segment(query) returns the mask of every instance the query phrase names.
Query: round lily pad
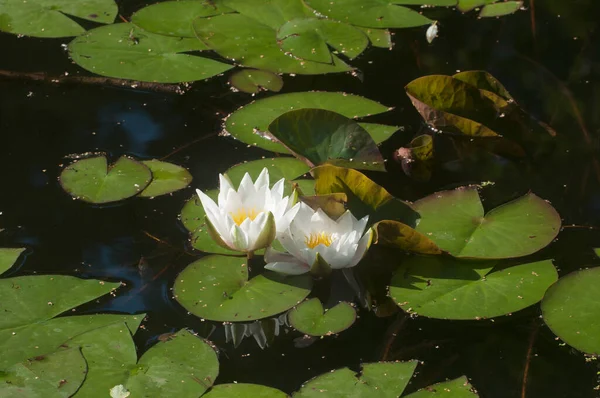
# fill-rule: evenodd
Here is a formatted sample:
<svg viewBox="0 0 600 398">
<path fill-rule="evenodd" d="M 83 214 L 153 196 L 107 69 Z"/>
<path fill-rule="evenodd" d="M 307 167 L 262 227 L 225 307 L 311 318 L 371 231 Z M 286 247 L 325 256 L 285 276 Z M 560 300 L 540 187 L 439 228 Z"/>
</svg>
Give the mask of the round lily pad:
<svg viewBox="0 0 600 398">
<path fill-rule="evenodd" d="M 467 258 L 495 259 L 520 257 L 534 253 L 548 245 L 557 235 L 561 226 L 560 216 L 549 203 L 531 193 L 496 208 L 485 214 L 477 189 L 473 187 L 438 192 L 414 203 L 414 207 L 422 216 L 415 230 L 428 237 L 442 249 L 456 257 Z"/>
<path fill-rule="evenodd" d="M 0 275 L 9 269 L 10 269 L 17 260 L 21 254 L 26 248 L 0 248 Z"/>
<path fill-rule="evenodd" d="M 570 346 L 588 354 L 600 355 L 600 303 L 598 299 L 600 292 L 600 267 L 596 267 L 571 273 L 559 280 L 556 284 L 549 288 L 541 304 L 543 319 L 553 332 Z"/>
<path fill-rule="evenodd" d="M 197 194 L 194 194 L 184 205 L 180 214 L 180 219 L 183 225 L 188 231 L 193 232 L 200 227 L 205 225 L 205 216 L 206 214 L 199 198 Z M 210 198 L 216 201 L 219 193 L 218 189 L 204 191 Z"/>
<path fill-rule="evenodd" d="M 213 255 L 202 258 L 187 266 L 176 279 L 173 289 L 176 300 L 191 313 L 202 318 L 217 321 L 249 321 L 269 317 L 284 312 L 300 302 L 310 293 L 312 282 L 309 276 L 305 275 L 289 277 L 268 271 L 248 280 L 248 269 L 245 258 Z"/>
<path fill-rule="evenodd" d="M 116 162 L 109 167 L 105 156 L 98 156 L 75 161 L 64 169 L 61 173 L 59 180 L 64 190 L 75 198 L 86 202 L 100 204 L 119 201 L 136 195 L 147 187 L 152 179 L 152 174 L 149 168 L 140 162 L 125 156 L 120 157 Z"/>
<path fill-rule="evenodd" d="M 231 75 L 230 80 L 231 85 L 240 91 L 253 94 L 257 93 L 262 89 L 277 92 L 279 92 L 283 86 L 283 79 L 278 75 L 269 71 L 252 69 L 241 69 Z"/>
<path fill-rule="evenodd" d="M 227 64 L 199 56 L 187 54 L 188 52 L 205 50 L 206 46 L 196 39 L 166 36 L 148 32 L 130 23 L 118 23 L 90 30 L 74 39 L 69 45 L 69 54 L 77 64 L 93 73 L 105 76 L 151 82 L 168 83 L 186 82 L 206 79 L 231 69 L 232 65 Z"/>
<path fill-rule="evenodd" d="M 242 383 L 233 383 L 229 384 L 223 384 L 215 386 L 205 395 L 202 397 L 209 398 L 288 398 L 289 396 L 282 391 L 269 387 L 261 385 Z"/>
<path fill-rule="evenodd" d="M 522 264 L 494 271 L 495 262 L 486 262 L 463 261 L 441 256 L 427 257 L 416 256 L 405 261 L 392 277 L 389 293 L 390 297 L 405 311 L 432 318 L 447 319 L 471 319 L 490 318 L 512 313 L 534 304 L 541 300 L 548 287 L 559 278 L 551 260 Z"/>
<path fill-rule="evenodd" d="M 186 187 L 191 183 L 192 177 L 188 170 L 180 166 L 174 164 L 153 159 L 154 160 L 144 161 L 141 162 L 151 170 L 152 174 L 152 181 L 140 194 L 141 197 L 154 197 L 171 193 Z"/>
<path fill-rule="evenodd" d="M 351 304 L 345 302 L 341 302 L 325 312 L 321 302 L 318 298 L 314 298 L 302 303 L 290 311 L 288 316 L 291 324 L 295 329 L 307 335 L 314 336 L 325 336 L 339 333 L 350 327 L 356 321 L 356 312 Z"/>
<path fill-rule="evenodd" d="M 269 125 L 278 117 L 287 112 L 293 110 L 309 108 L 329 110 L 350 118 L 358 118 L 390 111 L 388 107 L 363 97 L 340 92 L 300 92 L 296 93 L 281 94 L 256 101 L 237 110 L 227 118 L 225 126 L 226 131 L 242 142 L 275 152 L 284 153 L 289 152 L 282 145 L 273 141 L 264 134 L 268 129 Z M 381 132 L 381 128 L 377 127 L 377 135 L 373 137 L 376 143 L 382 142 L 375 138 L 387 138 Z M 369 132 L 372 126 L 361 125 Z"/>
</svg>

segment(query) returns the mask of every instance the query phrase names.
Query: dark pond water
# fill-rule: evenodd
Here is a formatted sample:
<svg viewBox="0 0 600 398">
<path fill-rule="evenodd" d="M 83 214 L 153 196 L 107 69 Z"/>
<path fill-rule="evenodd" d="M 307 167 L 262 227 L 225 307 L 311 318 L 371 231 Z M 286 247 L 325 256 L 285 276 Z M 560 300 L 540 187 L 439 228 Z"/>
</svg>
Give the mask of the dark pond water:
<svg viewBox="0 0 600 398">
<path fill-rule="evenodd" d="M 79 312 L 112 311 L 149 314 L 144 328 L 135 337 L 141 352 L 161 334 L 188 327 L 213 340 L 221 351 L 219 382 L 250 382 L 274 386 L 291 394 L 304 381 L 330 369 L 347 366 L 358 370 L 360 362 L 416 358 L 424 362 L 409 388 L 413 390 L 447 378 L 467 374 L 482 397 L 597 397 L 597 364 L 557 341 L 541 320 L 539 305 L 494 321 L 456 322 L 404 317 L 403 313 L 384 319 L 362 311 L 355 326 L 336 337 L 320 340 L 306 348 L 297 348 L 293 341 L 300 335 L 291 330 L 279 336 L 270 348 L 261 350 L 251 337 L 236 348 L 225 341 L 224 330 L 190 315 L 171 299 L 170 289 L 176 275 L 200 253 L 188 254 L 187 235 L 176 216 L 195 188 L 209 189 L 217 184 L 217 173 L 239 162 L 271 155 L 266 152 L 218 135 L 223 117 L 254 98 L 249 95 L 230 91 L 223 76 L 197 83 L 187 95 L 179 95 L 79 84 L 44 84 L 21 79 L 0 78 L 0 114 L 2 193 L 0 197 L 0 244 L 28 246 L 27 262 L 12 274 L 57 273 L 124 281 L 128 285 L 115 297 L 85 306 Z M 430 17 L 440 20 L 440 36 L 429 46 L 423 39 L 425 28 L 397 31 L 393 51 L 371 48 L 352 64 L 361 70 L 362 80 L 347 74 L 286 77 L 283 92 L 314 90 L 338 90 L 358 94 L 396 108 L 393 112 L 371 120 L 405 127 L 383 146 L 386 158 L 425 127 L 402 89 L 406 83 L 422 75 L 480 69 L 493 73 L 529 113 L 551 124 L 558 133 L 556 146 L 526 161 L 508 163 L 482 157 L 465 158 L 451 170 L 440 170 L 429 183 L 416 183 L 404 175 L 399 166 L 390 161 L 388 176 L 373 176 L 399 198 L 414 200 L 440 189 L 490 180 L 496 184 L 484 190 L 485 205 L 491 207 L 531 190 L 552 203 L 563 217 L 565 228 L 557 240 L 538 256 L 555 258 L 561 274 L 600 262 L 588 248 L 600 246 L 600 231 L 592 227 L 600 223 L 600 159 L 598 152 L 600 125 L 600 52 L 598 22 L 600 4 L 593 0 L 530 0 L 527 10 L 502 19 L 477 20 L 474 14 L 461 15 L 450 10 L 434 11 Z M 117 206 L 97 208 L 73 200 L 57 185 L 57 176 L 68 154 L 102 150 L 115 157 L 128 153 L 143 158 L 161 158 L 175 151 L 168 160 L 186 166 L 195 177 L 192 188 L 149 201 L 131 200 Z M 68 40 L 32 39 L 0 34 L 0 70 L 78 75 L 88 74 L 69 61 L 60 45 Z M 124 16 L 143 6 L 142 1 L 119 1 Z M 524 373 L 528 382 L 524 393 Z"/>
</svg>

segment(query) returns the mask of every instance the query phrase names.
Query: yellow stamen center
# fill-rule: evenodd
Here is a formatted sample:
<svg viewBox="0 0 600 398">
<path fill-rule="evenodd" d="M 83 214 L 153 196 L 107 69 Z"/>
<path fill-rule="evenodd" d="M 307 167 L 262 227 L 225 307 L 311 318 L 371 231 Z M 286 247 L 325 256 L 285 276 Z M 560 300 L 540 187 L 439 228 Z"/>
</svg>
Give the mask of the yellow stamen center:
<svg viewBox="0 0 600 398">
<path fill-rule="evenodd" d="M 333 240 L 332 235 L 324 232 L 318 233 L 312 233 L 308 236 L 305 237 L 305 243 L 308 248 L 312 249 L 321 244 L 328 246 L 332 245 Z"/>
<path fill-rule="evenodd" d="M 233 220 L 238 226 L 242 224 L 246 219 L 254 220 L 261 212 L 256 210 L 255 208 L 247 209 L 243 207 L 242 207 L 237 210 L 238 211 L 232 212 L 230 214 Z"/>
</svg>

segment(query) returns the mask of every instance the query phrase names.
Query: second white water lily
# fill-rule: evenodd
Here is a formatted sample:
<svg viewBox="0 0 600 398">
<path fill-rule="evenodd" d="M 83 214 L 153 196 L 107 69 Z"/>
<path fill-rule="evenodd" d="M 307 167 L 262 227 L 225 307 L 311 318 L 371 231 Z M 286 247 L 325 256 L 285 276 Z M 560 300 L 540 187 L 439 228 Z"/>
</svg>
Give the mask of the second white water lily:
<svg viewBox="0 0 600 398">
<path fill-rule="evenodd" d="M 233 250 L 250 253 L 269 246 L 277 235 L 277 231 L 285 231 L 299 209 L 298 205 L 293 206 L 294 198 L 289 196 L 283 196 L 284 186 L 284 178 L 278 181 L 270 189 L 268 169 L 264 168 L 254 183 L 249 174 L 245 174 L 237 190 L 233 188 L 232 184 L 228 177 L 220 174 L 220 188 L 217 203 L 201 191 L 197 190 L 206 214 L 209 231 L 213 239 L 222 246 Z"/>
<path fill-rule="evenodd" d="M 281 253 L 269 248 L 266 253 L 265 260 L 268 264 L 264 268 L 277 272 L 294 275 L 305 273 L 325 263 L 332 269 L 350 268 L 354 266 L 361 260 L 371 243 L 373 235 L 371 227 L 365 232 L 368 216 L 358 220 L 348 211 L 347 211 L 335 221 L 329 217 L 320 209 L 315 211 L 305 204 L 300 202 L 300 209 L 287 230 L 278 237 L 279 241 L 289 253 Z"/>
</svg>

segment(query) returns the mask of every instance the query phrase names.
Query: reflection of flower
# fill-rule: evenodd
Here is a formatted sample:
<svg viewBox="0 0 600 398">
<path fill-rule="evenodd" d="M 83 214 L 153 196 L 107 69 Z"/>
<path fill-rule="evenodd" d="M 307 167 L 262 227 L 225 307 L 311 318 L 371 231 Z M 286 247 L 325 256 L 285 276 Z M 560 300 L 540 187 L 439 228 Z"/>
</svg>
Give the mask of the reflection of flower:
<svg viewBox="0 0 600 398">
<path fill-rule="evenodd" d="M 231 182 L 226 176 L 220 175 L 220 190 L 218 196 L 218 206 L 214 201 L 198 189 L 197 192 L 206 213 L 208 229 L 213 239 L 222 246 L 236 251 L 249 252 L 268 247 L 276 236 L 276 232 L 286 230 L 299 209 L 298 204 L 292 207 L 293 199 L 288 196 L 283 197 L 284 179 L 279 180 L 270 190 L 269 185 L 269 174 L 267 168 L 264 168 L 254 183 L 247 172 L 244 176 L 237 191 L 232 186 Z"/>
<path fill-rule="evenodd" d="M 313 266 L 317 266 L 324 262 L 334 269 L 353 267 L 360 261 L 371 243 L 373 232 L 370 228 L 363 234 L 368 220 L 368 216 L 358 221 L 348 210 L 335 221 L 330 218 L 320 209 L 315 211 L 305 204 L 301 202 L 299 211 L 287 230 L 277 238 L 289 253 L 280 253 L 269 248 L 265 256 L 266 269 L 288 274 L 301 274 L 310 271 Z"/>
</svg>

